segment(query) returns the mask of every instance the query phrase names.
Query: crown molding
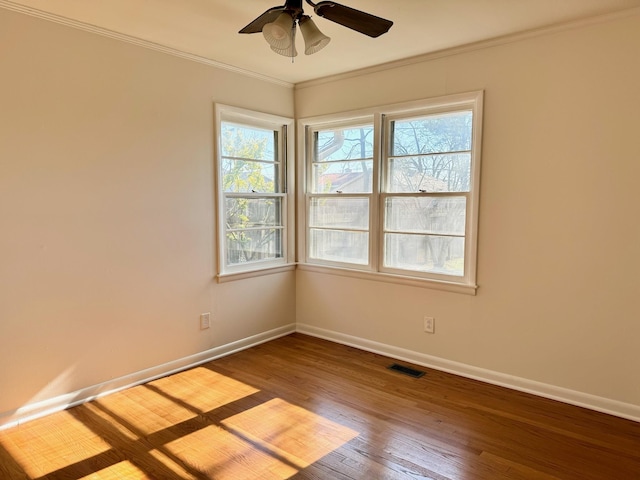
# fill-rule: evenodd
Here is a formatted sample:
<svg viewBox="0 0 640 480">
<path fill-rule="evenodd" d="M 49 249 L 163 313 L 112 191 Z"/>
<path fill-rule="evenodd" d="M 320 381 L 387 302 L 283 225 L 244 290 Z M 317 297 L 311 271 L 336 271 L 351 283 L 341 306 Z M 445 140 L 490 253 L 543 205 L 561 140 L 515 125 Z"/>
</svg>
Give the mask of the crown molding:
<svg viewBox="0 0 640 480">
<path fill-rule="evenodd" d="M 13 2 L 8 0 L 0 0 L 0 8 L 20 13 L 77 29 L 156 51 L 209 66 L 285 87 L 289 88 L 293 88 L 295 84 L 278 79 L 233 66 L 204 57 L 125 34 L 120 33 L 104 28 L 40 10 Z"/>
<path fill-rule="evenodd" d="M 605 23 L 619 19 L 640 15 L 640 7 L 633 7 L 621 11 L 584 18 L 501 36 L 489 39 L 419 55 L 334 75 L 297 83 L 295 85 L 296 90 L 307 88 L 384 71 L 462 54 L 548 35 L 556 34 L 567 31 Z"/>
<path fill-rule="evenodd" d="M 298 90 L 338 81 L 448 57 L 547 35 L 555 34 L 574 29 L 605 23 L 619 19 L 640 15 L 640 7 L 634 7 L 616 12 L 589 17 L 507 35 L 415 56 L 374 66 L 311 80 L 295 83 L 288 82 L 220 62 L 183 51 L 93 25 L 78 21 L 6 0 L 0 0 L 0 8 L 2 8 L 114 39 L 160 52 L 267 82 L 281 86 Z"/>
</svg>

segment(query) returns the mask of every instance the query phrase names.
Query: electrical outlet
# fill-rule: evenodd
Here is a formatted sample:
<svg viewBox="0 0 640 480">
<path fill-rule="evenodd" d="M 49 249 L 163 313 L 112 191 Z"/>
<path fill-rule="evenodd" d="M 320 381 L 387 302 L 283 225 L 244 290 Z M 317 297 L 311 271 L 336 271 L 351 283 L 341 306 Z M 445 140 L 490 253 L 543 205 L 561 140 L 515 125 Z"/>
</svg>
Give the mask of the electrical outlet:
<svg viewBox="0 0 640 480">
<path fill-rule="evenodd" d="M 424 331 L 431 334 L 435 333 L 435 318 L 426 316 L 424 318 Z"/>
<path fill-rule="evenodd" d="M 200 329 L 202 330 L 210 328 L 210 313 L 204 313 L 200 315 Z"/>
</svg>

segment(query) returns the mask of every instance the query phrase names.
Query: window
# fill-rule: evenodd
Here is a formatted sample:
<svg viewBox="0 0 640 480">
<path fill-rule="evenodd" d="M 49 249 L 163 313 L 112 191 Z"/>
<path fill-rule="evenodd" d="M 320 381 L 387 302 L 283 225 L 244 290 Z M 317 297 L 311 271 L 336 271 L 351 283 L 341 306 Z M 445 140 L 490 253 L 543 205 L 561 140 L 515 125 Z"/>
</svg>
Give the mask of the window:
<svg viewBox="0 0 640 480">
<path fill-rule="evenodd" d="M 308 218 L 309 230 L 309 258 L 329 262 L 349 263 L 356 265 L 369 265 L 370 208 L 373 190 L 373 123 L 365 123 L 358 125 L 338 126 L 322 129 L 312 130 L 311 181 L 309 196 Z"/>
<path fill-rule="evenodd" d="M 418 279 L 445 286 L 461 286 L 458 291 L 475 292 L 476 243 L 482 106 L 482 91 L 409 104 L 384 107 L 363 112 L 300 121 L 304 137 L 306 163 L 304 241 L 300 243 L 307 266 L 339 267 L 342 274 L 346 270 L 372 273 L 387 279 Z"/>
<path fill-rule="evenodd" d="M 218 268 L 220 276 L 278 267 L 293 262 L 288 246 L 293 244 L 290 232 L 291 217 L 289 196 L 292 189 L 287 161 L 290 156 L 288 134 L 293 120 L 216 104 L 217 137 L 218 245 Z"/>
</svg>

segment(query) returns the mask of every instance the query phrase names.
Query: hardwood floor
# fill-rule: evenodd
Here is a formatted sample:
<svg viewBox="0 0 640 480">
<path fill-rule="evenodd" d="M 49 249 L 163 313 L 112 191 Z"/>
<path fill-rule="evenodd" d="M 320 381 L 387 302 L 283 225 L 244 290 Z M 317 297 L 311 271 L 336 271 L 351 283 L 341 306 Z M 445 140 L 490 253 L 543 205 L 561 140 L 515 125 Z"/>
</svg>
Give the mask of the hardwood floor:
<svg viewBox="0 0 640 480">
<path fill-rule="evenodd" d="M 392 359 L 299 334 L 294 334 L 153 382 L 0 432 L 0 476 L 1 480 L 90 479 L 399 479 L 468 480 L 527 479 L 626 480 L 640 479 L 640 424 L 561 403 L 419 367 L 427 374 L 417 379 L 387 369 Z"/>
</svg>

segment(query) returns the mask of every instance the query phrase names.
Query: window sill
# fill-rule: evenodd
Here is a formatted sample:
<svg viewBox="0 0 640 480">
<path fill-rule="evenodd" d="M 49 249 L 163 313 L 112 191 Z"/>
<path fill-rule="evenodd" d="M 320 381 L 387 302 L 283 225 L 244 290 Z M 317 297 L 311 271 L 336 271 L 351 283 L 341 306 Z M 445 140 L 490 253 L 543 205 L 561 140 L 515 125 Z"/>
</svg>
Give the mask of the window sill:
<svg viewBox="0 0 640 480">
<path fill-rule="evenodd" d="M 217 274 L 217 283 L 223 283 L 268 275 L 295 270 L 296 264 L 284 264 L 286 265 L 281 265 L 239 272 Z"/>
<path fill-rule="evenodd" d="M 306 264 L 298 264 L 297 268 L 303 271 L 308 271 L 318 273 L 344 276 L 354 278 L 391 283 L 432 289 L 475 296 L 478 286 L 476 285 L 468 285 L 422 278 L 390 274 L 386 273 L 351 270 L 343 268 Z"/>
</svg>

